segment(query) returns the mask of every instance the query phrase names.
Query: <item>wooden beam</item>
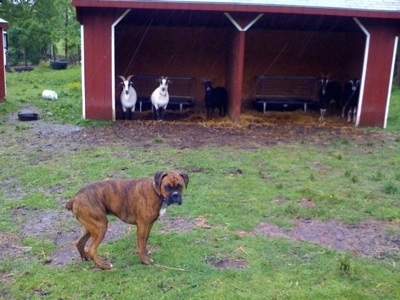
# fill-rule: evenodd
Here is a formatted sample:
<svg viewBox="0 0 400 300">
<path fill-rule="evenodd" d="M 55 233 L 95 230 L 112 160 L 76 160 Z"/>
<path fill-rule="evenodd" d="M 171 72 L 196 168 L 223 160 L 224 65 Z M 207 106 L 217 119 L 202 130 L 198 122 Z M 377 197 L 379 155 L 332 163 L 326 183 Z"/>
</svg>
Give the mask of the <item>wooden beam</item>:
<svg viewBox="0 0 400 300">
<path fill-rule="evenodd" d="M 233 31 L 232 34 L 232 44 L 230 48 L 230 53 L 228 61 L 228 65 L 227 69 L 228 73 L 226 77 L 227 79 L 227 84 L 229 99 L 229 113 L 230 117 L 233 122 L 238 122 L 240 117 L 242 97 L 243 71 L 244 60 L 245 44 L 245 31 Z"/>
</svg>

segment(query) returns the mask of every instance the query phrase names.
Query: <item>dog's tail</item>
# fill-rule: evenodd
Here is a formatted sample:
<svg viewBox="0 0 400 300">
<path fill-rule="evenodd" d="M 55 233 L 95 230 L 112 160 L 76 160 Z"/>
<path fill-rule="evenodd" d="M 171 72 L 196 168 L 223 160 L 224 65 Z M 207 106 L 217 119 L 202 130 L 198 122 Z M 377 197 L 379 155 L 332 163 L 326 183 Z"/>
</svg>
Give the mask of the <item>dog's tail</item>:
<svg viewBox="0 0 400 300">
<path fill-rule="evenodd" d="M 73 201 L 74 203 L 73 198 L 72 198 L 69 200 L 68 201 L 65 206 L 66 208 L 67 209 L 71 211 L 73 207 Z"/>
</svg>

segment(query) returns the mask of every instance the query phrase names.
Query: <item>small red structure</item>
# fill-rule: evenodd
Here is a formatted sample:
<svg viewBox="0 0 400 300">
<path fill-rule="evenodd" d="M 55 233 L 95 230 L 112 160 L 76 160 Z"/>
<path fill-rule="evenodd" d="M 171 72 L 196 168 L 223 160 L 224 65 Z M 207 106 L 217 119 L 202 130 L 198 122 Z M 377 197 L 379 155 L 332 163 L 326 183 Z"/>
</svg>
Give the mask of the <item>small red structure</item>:
<svg viewBox="0 0 400 300">
<path fill-rule="evenodd" d="M 305 1 L 301 7 L 294 0 L 270 1 L 205 1 L 175 1 L 73 0 L 78 20 L 82 24 L 83 92 L 83 117 L 89 119 L 115 120 L 118 116 L 116 80 L 118 75 L 145 74 L 156 74 L 166 76 L 182 76 L 210 79 L 217 85 L 226 85 L 230 98 L 229 114 L 233 121 L 239 121 L 241 109 L 250 106 L 255 77 L 263 76 L 319 76 L 323 73 L 330 73 L 332 78 L 342 83 L 352 78 L 362 79 L 360 101 L 356 125 L 385 127 L 387 118 L 397 42 L 400 31 L 400 2 L 381 0 L 348 1 L 340 6 L 341 1 Z M 196 102 L 203 103 L 203 90 L 199 81 L 195 93 Z"/>
<path fill-rule="evenodd" d="M 5 51 L 5 47 L 8 45 L 5 45 L 4 32 L 8 25 L 8 22 L 0 18 L 0 37 L 1 35 L 0 42 L 0 49 L 3 49 L 3 55 L 0 55 L 0 66 L 3 66 L 1 70 L 0 71 L 0 103 L 4 101 L 7 95 L 6 87 L 5 66 L 6 62 Z"/>
</svg>

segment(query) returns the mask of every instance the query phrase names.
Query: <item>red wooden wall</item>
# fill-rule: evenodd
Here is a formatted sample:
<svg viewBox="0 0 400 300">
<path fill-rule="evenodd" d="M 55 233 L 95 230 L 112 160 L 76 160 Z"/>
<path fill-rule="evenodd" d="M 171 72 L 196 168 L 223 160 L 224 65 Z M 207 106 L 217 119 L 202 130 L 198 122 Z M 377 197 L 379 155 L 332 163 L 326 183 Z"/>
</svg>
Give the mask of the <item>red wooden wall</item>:
<svg viewBox="0 0 400 300">
<path fill-rule="evenodd" d="M 111 26 L 121 14 L 123 10 L 92 9 L 94 10 L 81 10 L 78 16 L 79 21 L 84 25 L 83 58 L 84 64 L 83 68 L 84 72 L 84 116 L 86 119 L 113 120 L 112 101 L 112 83 L 111 79 L 112 69 Z"/>
<path fill-rule="evenodd" d="M 364 20 L 363 23 L 370 34 L 370 44 L 366 69 L 365 85 L 363 98 L 359 125 L 364 126 L 373 126 L 384 127 L 386 110 L 390 91 L 387 83 L 391 80 L 392 70 L 393 52 L 395 48 L 395 38 L 400 32 L 400 28 L 387 27 L 383 24 Z"/>
</svg>

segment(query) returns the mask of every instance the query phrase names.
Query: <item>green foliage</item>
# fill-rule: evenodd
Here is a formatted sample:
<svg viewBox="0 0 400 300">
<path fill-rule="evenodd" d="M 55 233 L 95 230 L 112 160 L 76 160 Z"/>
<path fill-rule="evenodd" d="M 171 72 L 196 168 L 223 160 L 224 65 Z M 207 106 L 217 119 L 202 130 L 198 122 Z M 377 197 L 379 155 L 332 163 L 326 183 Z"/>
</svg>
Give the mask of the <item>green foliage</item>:
<svg viewBox="0 0 400 300">
<path fill-rule="evenodd" d="M 400 132 L 400 87 L 396 86 L 397 87 L 393 87 L 390 99 L 389 114 L 388 113 L 387 128 L 388 130 L 396 132 Z"/>
<path fill-rule="evenodd" d="M 60 40 L 65 52 L 65 56 L 69 57 L 68 50 L 75 50 L 75 55 L 80 42 L 79 25 L 75 18 L 75 13 L 70 0 L 26 0 L 16 1 L 8 0 L 2 2 L 0 6 L 0 14 L 2 18 L 8 21 L 9 25 L 7 29 L 9 38 L 9 58 L 13 66 L 22 63 L 26 65 L 29 63 L 37 65 L 41 60 L 48 60 L 49 46 L 52 44 L 59 44 Z"/>
</svg>

